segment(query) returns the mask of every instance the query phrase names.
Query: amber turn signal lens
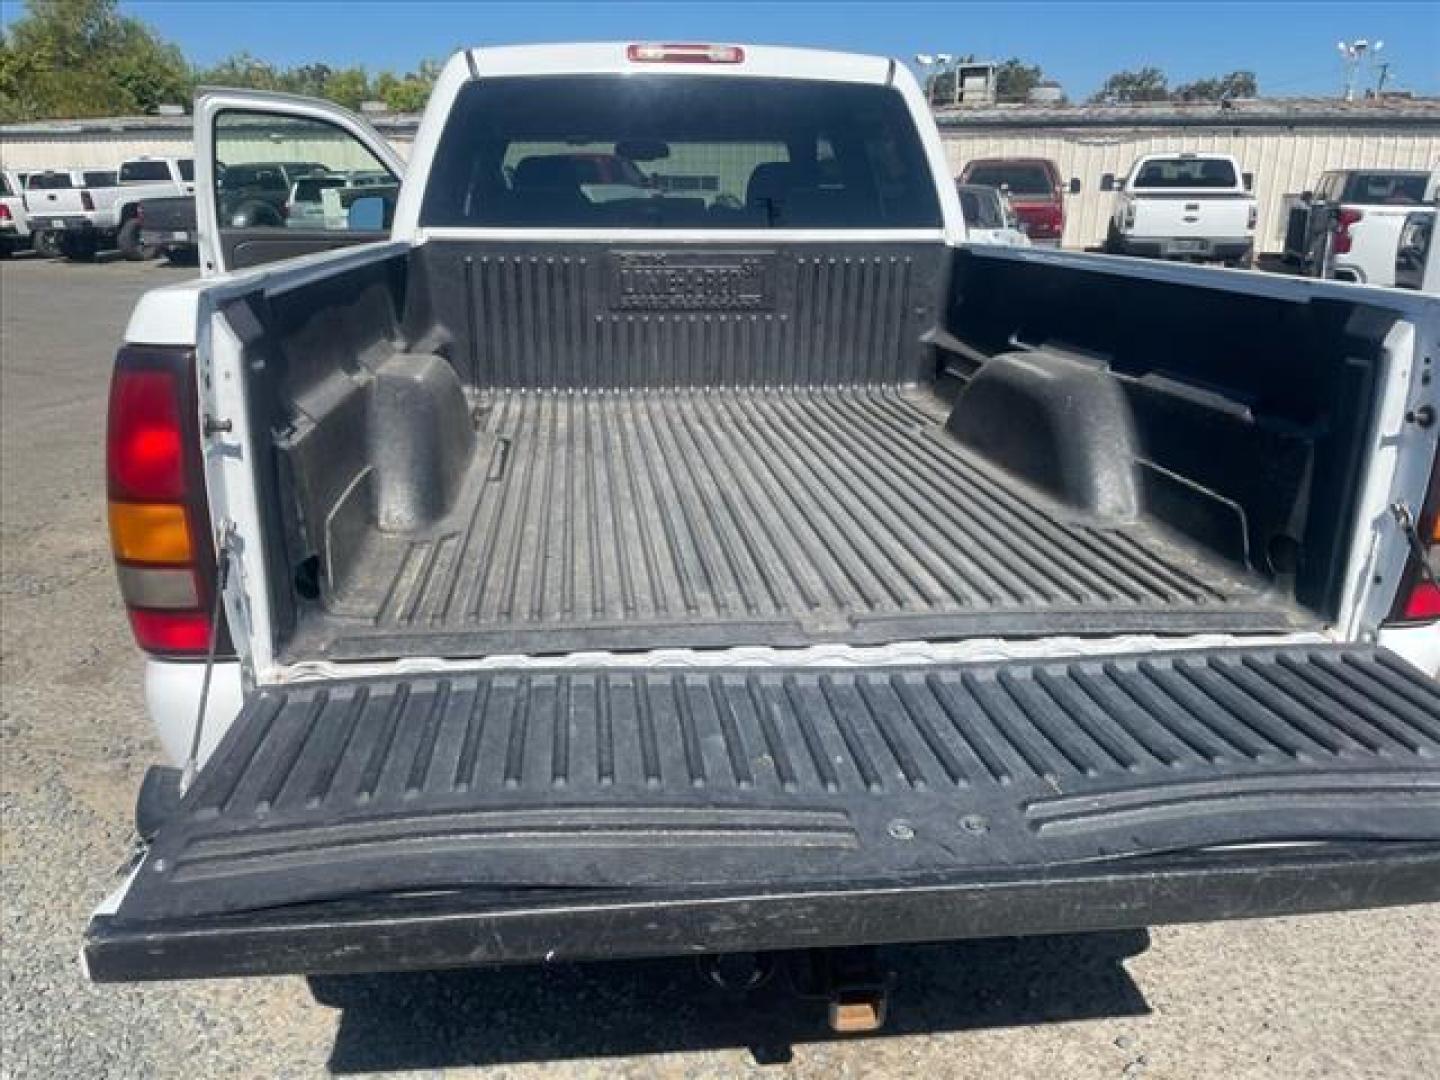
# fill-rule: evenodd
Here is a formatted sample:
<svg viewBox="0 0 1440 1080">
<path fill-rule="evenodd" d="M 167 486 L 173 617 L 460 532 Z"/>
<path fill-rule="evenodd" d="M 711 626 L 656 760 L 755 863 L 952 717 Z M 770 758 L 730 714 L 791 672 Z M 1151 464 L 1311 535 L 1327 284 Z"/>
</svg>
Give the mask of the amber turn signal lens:
<svg viewBox="0 0 1440 1080">
<path fill-rule="evenodd" d="M 192 560 L 192 548 L 184 505 L 170 504 L 112 502 L 108 508 L 113 552 L 117 558 L 128 561 L 155 564 L 185 564 Z"/>
</svg>

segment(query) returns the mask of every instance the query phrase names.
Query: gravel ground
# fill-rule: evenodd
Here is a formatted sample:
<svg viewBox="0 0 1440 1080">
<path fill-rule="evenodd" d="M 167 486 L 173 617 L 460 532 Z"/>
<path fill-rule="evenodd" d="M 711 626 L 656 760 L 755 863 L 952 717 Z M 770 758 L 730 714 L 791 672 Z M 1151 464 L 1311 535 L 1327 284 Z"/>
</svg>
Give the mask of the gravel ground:
<svg viewBox="0 0 1440 1080">
<path fill-rule="evenodd" d="M 130 306 L 142 290 L 188 273 L 158 264 L 68 265 L 21 258 L 0 267 L 0 403 L 3 407 L 3 564 L 0 575 L 3 754 L 3 1017 L 0 1022 L 0 1070 L 7 1076 L 309 1076 L 325 1072 L 532 1077 L 800 1075 L 804 1076 L 1295 1077 L 1434 1076 L 1440 1068 L 1440 906 L 1106 935 L 904 949 L 887 955 L 897 978 L 891 1024 L 882 1036 L 846 1041 L 826 1038 L 818 1009 L 771 995 L 737 1006 L 711 991 L 681 962 L 362 979 L 332 985 L 319 1005 L 299 978 L 96 989 L 83 983 L 75 958 L 87 913 L 109 888 L 127 846 L 134 791 L 156 749 L 142 711 L 139 659 L 127 636 L 106 550 L 101 462 L 107 368 Z"/>
</svg>

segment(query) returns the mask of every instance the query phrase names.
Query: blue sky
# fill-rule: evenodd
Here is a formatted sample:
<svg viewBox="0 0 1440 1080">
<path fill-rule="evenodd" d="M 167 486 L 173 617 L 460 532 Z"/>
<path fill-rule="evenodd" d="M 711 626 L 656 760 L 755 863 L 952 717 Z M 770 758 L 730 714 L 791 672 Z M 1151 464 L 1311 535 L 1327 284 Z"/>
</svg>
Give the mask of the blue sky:
<svg viewBox="0 0 1440 1080">
<path fill-rule="evenodd" d="M 1018 55 L 1041 64 L 1074 98 L 1089 95 L 1112 70 L 1149 64 L 1163 68 L 1174 83 L 1240 68 L 1256 70 L 1263 92 L 1284 95 L 1333 93 L 1342 81 L 1336 41 L 1361 37 L 1384 40 L 1393 85 L 1440 95 L 1440 3 L 1363 2 L 1211 3 L 843 3 L 815 1 L 780 4 L 726 0 L 608 3 L 315 2 L 124 0 L 122 8 L 145 19 L 202 64 L 241 49 L 280 65 L 307 61 L 406 70 L 426 57 L 443 57 L 459 46 L 554 40 L 730 40 L 842 48 L 911 58 L 916 52 L 946 51 L 1000 57 Z M 6 0 L 7 13 L 19 6 Z"/>
</svg>

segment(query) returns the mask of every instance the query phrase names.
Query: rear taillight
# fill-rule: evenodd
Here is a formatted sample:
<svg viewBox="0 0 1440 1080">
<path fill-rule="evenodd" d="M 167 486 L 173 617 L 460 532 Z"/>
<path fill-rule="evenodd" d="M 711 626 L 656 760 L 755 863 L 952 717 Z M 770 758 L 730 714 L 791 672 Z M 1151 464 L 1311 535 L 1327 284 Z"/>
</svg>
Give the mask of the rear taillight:
<svg viewBox="0 0 1440 1080">
<path fill-rule="evenodd" d="M 203 656 L 211 649 L 211 611 L 216 563 L 203 477 L 192 350 L 128 345 L 118 353 L 110 390 L 106 452 L 110 534 L 121 591 L 138 645 L 151 654 L 170 657 Z M 217 651 L 229 651 L 228 637 L 221 621 Z"/>
<path fill-rule="evenodd" d="M 1338 213 L 1332 245 L 1332 251 L 1337 254 L 1345 254 L 1351 251 L 1353 240 L 1349 230 L 1364 217 L 1363 212 L 1357 209 L 1349 208 L 1342 208 Z"/>
<path fill-rule="evenodd" d="M 1440 619 L 1440 586 L 1431 581 L 1422 581 L 1411 590 L 1401 617 L 1407 621 L 1432 621 Z"/>
<path fill-rule="evenodd" d="M 5 221 L 12 220 L 12 214 L 8 206 L 0 204 L 0 221 Z"/>
<path fill-rule="evenodd" d="M 92 212 L 95 208 L 94 200 L 91 194 L 88 190 L 82 190 L 80 194 L 82 209 Z"/>
<path fill-rule="evenodd" d="M 1411 550 L 1389 621 L 1393 623 L 1440 622 L 1440 583 L 1436 580 L 1440 572 L 1440 456 L 1433 466 L 1426 502 L 1418 518 L 1412 522 L 1415 536 L 1409 537 Z"/>
<path fill-rule="evenodd" d="M 1057 203 L 1036 204 L 1031 202 L 1016 209 L 1016 213 L 1025 226 L 1027 235 L 1033 239 L 1049 239 L 1058 238 L 1063 230 L 1063 208 Z"/>
<path fill-rule="evenodd" d="M 1136 206 L 1134 202 L 1128 202 L 1125 207 L 1123 220 L 1125 229 L 1134 227 L 1136 219 Z"/>
<path fill-rule="evenodd" d="M 744 50 L 737 46 L 690 43 L 634 43 L 627 46 L 626 57 L 631 62 L 675 63 L 709 63 L 734 64 L 744 62 Z"/>
<path fill-rule="evenodd" d="M 1255 204 L 1251 204 L 1248 209 L 1247 222 L 1247 230 L 1252 231 L 1256 228 L 1258 221 L 1258 206 Z"/>
</svg>

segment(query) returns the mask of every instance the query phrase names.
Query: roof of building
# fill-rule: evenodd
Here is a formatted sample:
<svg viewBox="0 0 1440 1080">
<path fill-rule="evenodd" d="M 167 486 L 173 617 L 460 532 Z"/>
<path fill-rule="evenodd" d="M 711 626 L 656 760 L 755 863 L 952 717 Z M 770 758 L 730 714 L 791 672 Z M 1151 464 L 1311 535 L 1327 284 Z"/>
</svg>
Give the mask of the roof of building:
<svg viewBox="0 0 1440 1080">
<path fill-rule="evenodd" d="M 987 127 L 1139 127 L 1352 126 L 1359 127 L 1410 126 L 1440 126 L 1440 97 L 1392 96 L 1351 101 L 1314 97 L 1237 99 L 1227 102 L 1166 102 L 1117 105 L 1038 103 L 1008 103 L 936 108 L 936 120 L 942 128 Z M 0 138 L 19 139 L 127 133 L 189 136 L 193 119 L 187 115 L 150 115 L 67 120 L 57 119 L 0 125 Z M 366 116 L 384 135 L 410 135 L 419 124 L 420 114 L 385 113 Z"/>
<path fill-rule="evenodd" d="M 137 133 L 159 135 L 174 134 L 188 138 L 193 130 L 193 116 L 184 115 L 151 115 L 74 119 L 49 119 L 0 125 L 0 137 L 15 139 L 127 133 Z M 366 119 L 383 133 L 410 133 L 418 126 L 420 114 L 386 114 L 367 115 Z"/>
<path fill-rule="evenodd" d="M 936 108 L 936 118 L 941 128 L 981 126 L 1010 127 L 1287 126 L 1345 126 L 1440 125 L 1440 97 L 1389 96 L 1351 101 L 1314 97 L 1234 99 L 1226 102 L 1160 102 L 1117 105 L 1030 103 L 996 104 Z"/>
</svg>

